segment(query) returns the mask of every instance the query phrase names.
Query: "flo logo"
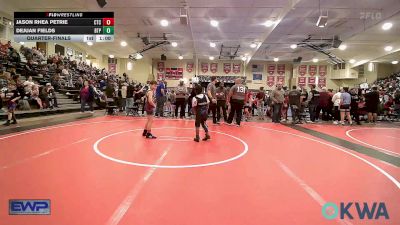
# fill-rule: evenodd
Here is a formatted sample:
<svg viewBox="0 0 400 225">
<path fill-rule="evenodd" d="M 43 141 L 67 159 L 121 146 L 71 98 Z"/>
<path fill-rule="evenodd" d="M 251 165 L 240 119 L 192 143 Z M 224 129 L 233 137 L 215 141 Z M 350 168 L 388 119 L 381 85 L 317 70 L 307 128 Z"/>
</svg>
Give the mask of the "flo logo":
<svg viewBox="0 0 400 225">
<path fill-rule="evenodd" d="M 330 220 L 335 219 L 340 215 L 340 219 L 354 219 L 354 215 L 360 219 L 378 220 L 379 219 L 389 219 L 389 215 L 385 205 L 385 203 L 380 202 L 378 203 L 373 201 L 372 205 L 365 202 L 363 203 L 354 202 L 345 203 L 341 202 L 339 207 L 334 203 L 329 202 L 324 204 L 322 208 L 322 214 L 325 218 Z"/>
</svg>

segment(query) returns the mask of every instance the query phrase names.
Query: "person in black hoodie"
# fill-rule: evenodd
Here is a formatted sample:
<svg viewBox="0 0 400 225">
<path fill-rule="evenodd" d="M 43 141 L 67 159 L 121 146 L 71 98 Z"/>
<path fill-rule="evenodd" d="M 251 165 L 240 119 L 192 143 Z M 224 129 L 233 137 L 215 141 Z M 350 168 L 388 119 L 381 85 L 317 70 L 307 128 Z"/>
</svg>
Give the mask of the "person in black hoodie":
<svg viewBox="0 0 400 225">
<path fill-rule="evenodd" d="M 356 88 L 354 88 L 350 90 L 351 100 L 350 113 L 353 118 L 354 116 L 354 119 L 357 124 L 357 125 L 361 125 L 359 117 L 358 108 L 359 99 L 359 94 Z"/>
<path fill-rule="evenodd" d="M 378 88 L 375 86 L 373 86 L 371 92 L 365 94 L 366 107 L 368 114 L 368 122 L 371 123 L 375 123 L 377 119 L 378 108 L 379 102 L 379 95 Z"/>
</svg>

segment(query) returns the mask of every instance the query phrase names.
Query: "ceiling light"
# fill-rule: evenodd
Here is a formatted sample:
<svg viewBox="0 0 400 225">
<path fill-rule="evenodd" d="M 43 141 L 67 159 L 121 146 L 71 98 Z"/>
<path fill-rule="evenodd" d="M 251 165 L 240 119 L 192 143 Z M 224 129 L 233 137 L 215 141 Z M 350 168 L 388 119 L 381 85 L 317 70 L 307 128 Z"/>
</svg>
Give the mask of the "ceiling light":
<svg viewBox="0 0 400 225">
<path fill-rule="evenodd" d="M 178 58 L 180 60 L 184 59 L 182 58 L 184 57 L 180 55 Z"/>
<path fill-rule="evenodd" d="M 166 20 L 164 19 L 160 21 L 161 26 L 165 27 L 169 25 L 169 22 Z"/>
<path fill-rule="evenodd" d="M 210 22 L 211 26 L 216 27 L 219 25 L 219 22 L 215 20 L 211 20 Z"/>
<path fill-rule="evenodd" d="M 88 54 L 86 54 L 85 57 L 88 57 Z"/>
<path fill-rule="evenodd" d="M 348 61 L 352 64 L 353 64 L 357 61 L 355 59 L 351 59 Z"/>
<path fill-rule="evenodd" d="M 275 22 L 271 20 L 267 20 L 264 24 L 264 26 L 269 27 L 271 27 L 274 23 Z"/>
<path fill-rule="evenodd" d="M 114 58 L 114 55 L 109 55 L 109 58 Z"/>
<path fill-rule="evenodd" d="M 122 42 L 121 40 L 120 45 L 124 47 L 127 46 L 127 42 L 123 41 Z"/>
<path fill-rule="evenodd" d="M 87 45 L 92 46 L 93 44 L 93 42 L 87 42 Z"/>
<path fill-rule="evenodd" d="M 390 63 L 394 64 L 398 64 L 398 63 L 397 59 L 396 61 L 393 61 Z"/>
<path fill-rule="evenodd" d="M 138 59 L 142 59 L 143 57 L 144 56 L 140 53 L 137 53 L 135 58 Z"/>
<path fill-rule="evenodd" d="M 210 42 L 210 47 L 214 47 L 212 48 L 216 47 L 216 43 L 212 42 Z"/>
<path fill-rule="evenodd" d="M 214 60 L 214 56 L 210 56 L 209 59 L 210 60 Z"/>
<path fill-rule="evenodd" d="M 386 51 L 390 51 L 394 48 L 391 46 L 387 46 L 383 49 Z"/>
<path fill-rule="evenodd" d="M 245 57 L 244 55 L 241 59 L 243 60 L 241 61 L 246 61 L 247 59 L 246 55 Z"/>
<path fill-rule="evenodd" d="M 250 45 L 251 48 L 256 48 L 257 46 L 257 44 L 255 43 L 253 43 L 251 44 Z"/>
<path fill-rule="evenodd" d="M 177 47 L 178 45 L 178 43 L 177 42 L 173 42 L 170 44 L 174 47 Z"/>
<path fill-rule="evenodd" d="M 339 47 L 340 50 L 345 50 L 347 47 L 347 45 L 343 44 L 342 43 Z"/>
<path fill-rule="evenodd" d="M 388 30 L 392 28 L 393 24 L 389 22 L 386 22 L 388 23 L 384 23 L 382 26 L 383 31 L 384 30 Z"/>
<path fill-rule="evenodd" d="M 328 17 L 329 16 L 326 16 L 320 15 L 316 24 L 316 26 L 317 26 L 321 28 L 325 27 L 327 25 Z"/>
<path fill-rule="evenodd" d="M 289 48 L 296 49 L 297 48 L 297 44 L 293 44 L 289 46 L 291 47 Z"/>
<path fill-rule="evenodd" d="M 319 60 L 316 58 L 315 57 L 312 61 L 315 63 L 317 63 Z"/>
<path fill-rule="evenodd" d="M 278 62 L 279 60 L 280 59 L 276 57 L 272 60 L 275 62 Z"/>
</svg>

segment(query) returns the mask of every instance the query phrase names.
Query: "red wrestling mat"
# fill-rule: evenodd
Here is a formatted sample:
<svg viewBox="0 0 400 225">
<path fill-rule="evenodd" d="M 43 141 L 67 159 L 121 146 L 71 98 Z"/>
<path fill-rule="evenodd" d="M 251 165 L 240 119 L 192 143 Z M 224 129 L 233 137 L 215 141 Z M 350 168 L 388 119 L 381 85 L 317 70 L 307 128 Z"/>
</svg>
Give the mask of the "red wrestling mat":
<svg viewBox="0 0 400 225">
<path fill-rule="evenodd" d="M 0 224 L 15 225 L 33 224 L 42 225 L 98 224 L 143 225 L 155 224 L 172 225 L 184 224 L 199 225 L 238 225 L 249 224 L 256 225 L 275 224 L 397 224 L 400 220 L 400 185 L 396 178 L 399 172 L 398 168 L 388 171 L 369 158 L 355 154 L 350 151 L 281 125 L 248 123 L 241 127 L 219 126 L 210 126 L 212 141 L 196 143 L 192 141 L 194 134 L 194 122 L 185 120 L 155 120 L 153 133 L 160 138 L 146 141 L 141 135 L 144 118 L 102 117 L 8 135 L 0 137 L 0 185 L 1 189 L 0 202 Z M 322 215 L 321 208 L 327 202 L 333 202 L 338 205 L 342 202 L 367 202 L 371 207 L 373 202 L 384 202 L 391 219 L 368 220 L 359 218 L 355 206 L 349 210 L 354 218 L 328 220 Z M 51 216 L 8 216 L 8 199 L 51 199 Z"/>
</svg>

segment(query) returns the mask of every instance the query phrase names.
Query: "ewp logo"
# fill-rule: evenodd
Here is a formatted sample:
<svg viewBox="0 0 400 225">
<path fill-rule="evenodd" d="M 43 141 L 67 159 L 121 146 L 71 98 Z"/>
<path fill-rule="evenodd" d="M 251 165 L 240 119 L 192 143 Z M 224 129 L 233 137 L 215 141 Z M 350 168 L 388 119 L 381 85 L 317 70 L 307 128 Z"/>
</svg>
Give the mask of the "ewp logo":
<svg viewBox="0 0 400 225">
<path fill-rule="evenodd" d="M 376 220 L 382 217 L 385 219 L 389 219 L 389 215 L 385 205 L 385 203 L 379 202 L 381 203 L 374 202 L 371 207 L 365 202 L 362 204 L 355 202 L 354 205 L 359 219 L 365 219 L 365 217 L 368 219 L 374 219 Z M 340 203 L 340 211 L 338 206 L 334 203 L 329 202 L 324 204 L 322 208 L 322 213 L 325 218 L 331 220 L 336 218 L 340 214 L 340 219 L 345 219 L 346 216 L 349 219 L 355 219 L 351 213 L 350 209 L 353 205 L 353 202 L 345 203 Z M 328 214 L 327 211 L 332 212 Z"/>
<path fill-rule="evenodd" d="M 9 200 L 9 214 L 12 215 L 50 215 L 50 200 Z"/>
</svg>

